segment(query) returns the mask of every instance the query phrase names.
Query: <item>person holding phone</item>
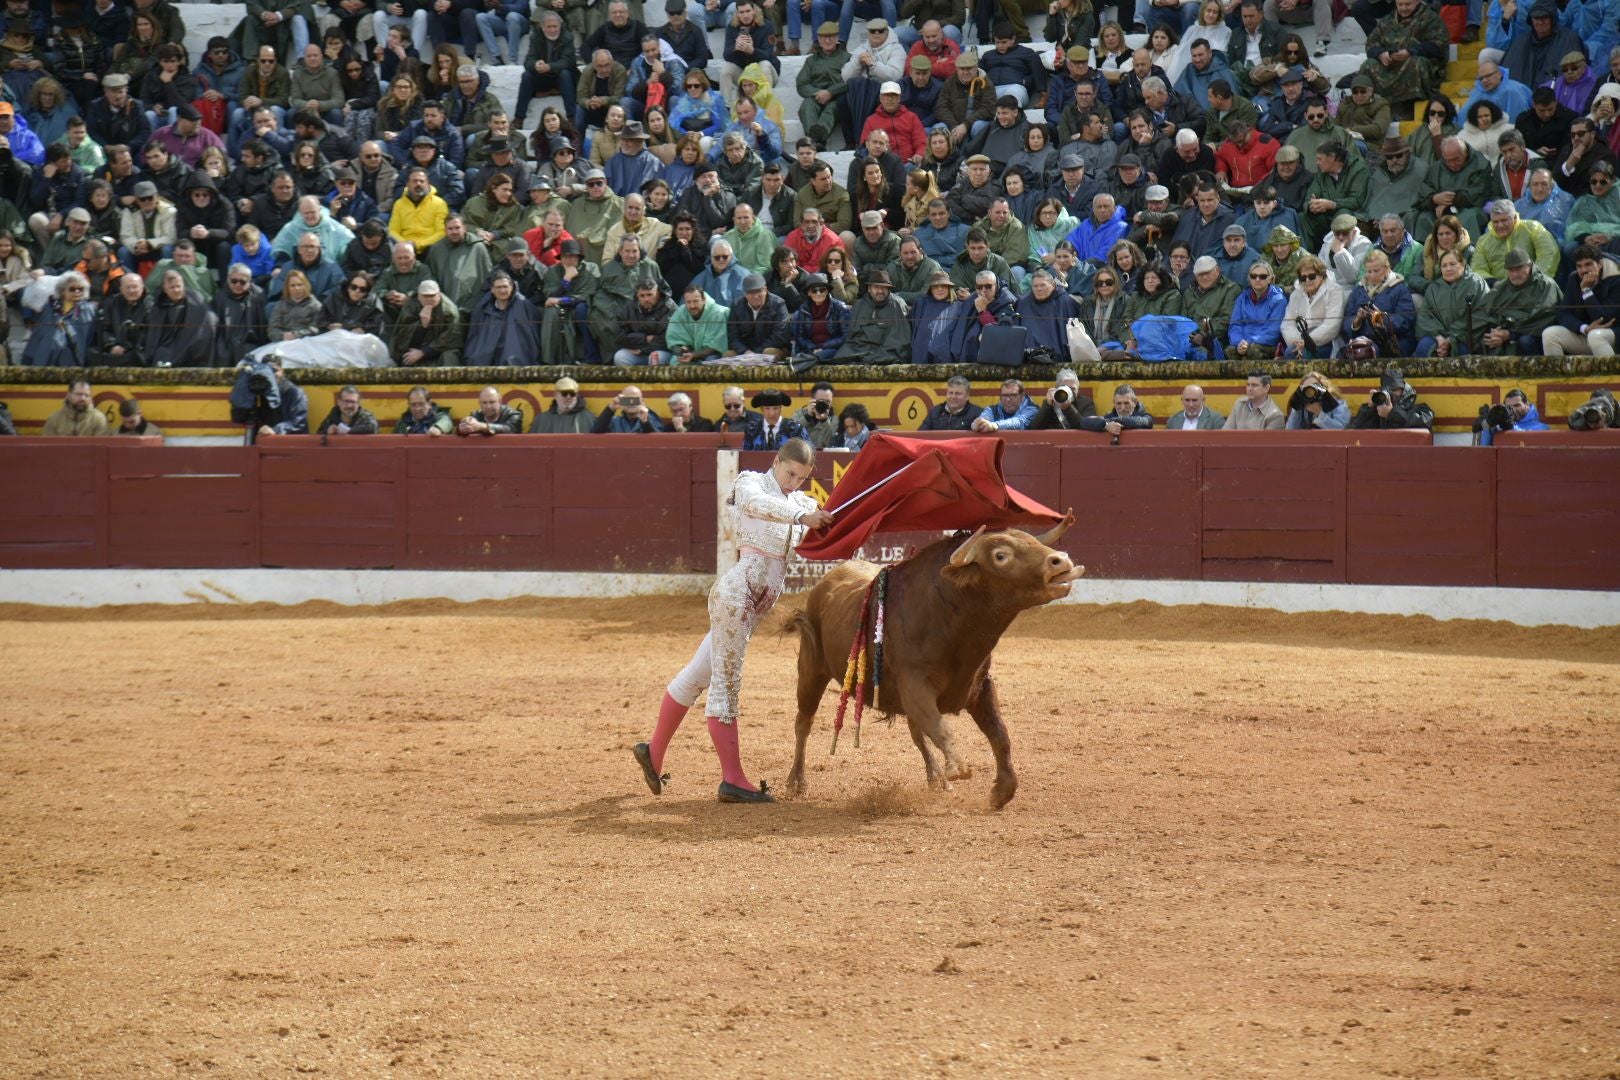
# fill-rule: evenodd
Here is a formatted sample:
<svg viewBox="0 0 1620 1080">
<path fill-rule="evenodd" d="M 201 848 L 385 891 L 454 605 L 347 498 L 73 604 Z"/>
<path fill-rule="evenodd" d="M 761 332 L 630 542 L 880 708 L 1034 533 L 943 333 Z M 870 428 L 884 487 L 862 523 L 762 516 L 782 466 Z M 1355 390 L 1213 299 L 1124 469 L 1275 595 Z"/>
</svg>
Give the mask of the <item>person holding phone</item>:
<svg viewBox="0 0 1620 1080">
<path fill-rule="evenodd" d="M 816 451 L 802 438 L 783 442 L 768 472 L 739 472 L 726 503 L 732 509 L 739 560 L 713 585 L 707 601 L 711 627 L 690 661 L 667 686 L 653 735 L 632 750 L 652 793 L 661 794 L 666 779 L 661 770 L 670 741 L 698 695 L 706 689 L 705 720 L 723 771 L 718 800 L 733 803 L 774 803 L 765 784 L 753 785 L 741 766 L 737 724 L 743 664 L 751 634 L 773 606 L 783 587 L 789 554 L 804 530 L 829 525 L 834 516 L 817 508 L 813 499 L 798 490 L 811 477 Z"/>
<path fill-rule="evenodd" d="M 593 434 L 622 433 L 653 433 L 666 431 L 662 419 L 648 409 L 638 386 L 626 386 L 616 398 L 602 411 L 592 429 Z"/>
</svg>

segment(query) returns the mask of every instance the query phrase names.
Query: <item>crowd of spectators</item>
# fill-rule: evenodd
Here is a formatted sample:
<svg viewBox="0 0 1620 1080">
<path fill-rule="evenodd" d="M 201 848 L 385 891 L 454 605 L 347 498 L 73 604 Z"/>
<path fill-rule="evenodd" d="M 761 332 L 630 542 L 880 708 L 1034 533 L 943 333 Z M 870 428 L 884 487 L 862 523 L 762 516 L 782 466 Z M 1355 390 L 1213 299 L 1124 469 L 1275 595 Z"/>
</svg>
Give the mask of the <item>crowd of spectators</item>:
<svg viewBox="0 0 1620 1080">
<path fill-rule="evenodd" d="M 184 4 L 9 0 L 0 58 L 0 290 L 30 329 L 21 362 L 49 366 L 232 366 L 257 350 L 352 356 L 358 336 L 402 366 L 741 363 L 1065 362 L 1072 357 L 1295 359 L 1525 353 L 1613 355 L 1620 304 L 1620 45 L 1597 0 L 1454 10 L 1413 0 L 1359 0 L 1349 9 L 1366 33 L 1364 61 L 1335 84 L 1314 63 L 1336 30 L 1330 0 L 1161 1 L 1097 8 L 1086 0 L 1055 0 L 1036 43 L 1014 0 L 967 9 L 957 0 L 772 3 L 667 0 L 663 23 L 649 27 L 641 1 L 400 0 L 250 5 L 242 24 L 194 57 L 185 49 Z M 1450 44 L 1483 31 L 1488 45 L 1463 109 L 1441 92 Z M 515 111 L 502 107 L 479 60 L 523 65 Z M 792 124 L 774 87 L 808 35 L 794 78 L 800 103 Z M 840 137 L 856 154 L 842 178 L 821 155 Z M 527 128 L 535 96 L 561 98 Z M 1425 114 L 1414 132 L 1398 134 L 1416 105 Z"/>
</svg>

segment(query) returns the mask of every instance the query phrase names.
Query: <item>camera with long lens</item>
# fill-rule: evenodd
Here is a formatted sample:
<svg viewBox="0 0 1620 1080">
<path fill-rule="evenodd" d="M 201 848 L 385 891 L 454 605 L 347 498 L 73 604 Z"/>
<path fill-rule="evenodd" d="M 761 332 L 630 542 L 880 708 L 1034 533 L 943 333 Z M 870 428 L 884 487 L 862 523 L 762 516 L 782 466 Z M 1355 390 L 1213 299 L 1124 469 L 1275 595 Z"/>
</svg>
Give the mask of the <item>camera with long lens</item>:
<svg viewBox="0 0 1620 1080">
<path fill-rule="evenodd" d="M 1390 403 L 1390 398 L 1387 392 L 1381 389 L 1372 391 L 1370 398 L 1371 404 L 1375 407 L 1381 407 Z"/>
<path fill-rule="evenodd" d="M 1571 412 L 1569 419 L 1569 425 L 1572 430 L 1599 430 L 1616 426 L 1616 415 L 1620 410 L 1612 393 L 1606 390 L 1599 390 L 1587 401 Z"/>
<path fill-rule="evenodd" d="M 1489 430 L 1494 433 L 1504 432 L 1512 428 L 1516 420 L 1504 404 L 1480 406 L 1477 418 L 1473 425 L 1474 432 Z"/>
<path fill-rule="evenodd" d="M 1337 406 L 1337 401 L 1325 388 L 1313 382 L 1308 382 L 1298 388 L 1290 400 L 1290 410 L 1303 411 L 1308 405 L 1320 403 L 1323 412 L 1332 412 Z"/>
<path fill-rule="evenodd" d="M 811 410 L 816 417 L 824 419 L 830 416 L 832 407 L 830 402 L 819 399 L 814 399 L 810 404 Z"/>
<path fill-rule="evenodd" d="M 1072 389 L 1066 386 L 1058 386 L 1053 390 L 1052 399 L 1055 405 L 1060 407 L 1068 405 L 1074 401 L 1075 393 Z"/>
</svg>

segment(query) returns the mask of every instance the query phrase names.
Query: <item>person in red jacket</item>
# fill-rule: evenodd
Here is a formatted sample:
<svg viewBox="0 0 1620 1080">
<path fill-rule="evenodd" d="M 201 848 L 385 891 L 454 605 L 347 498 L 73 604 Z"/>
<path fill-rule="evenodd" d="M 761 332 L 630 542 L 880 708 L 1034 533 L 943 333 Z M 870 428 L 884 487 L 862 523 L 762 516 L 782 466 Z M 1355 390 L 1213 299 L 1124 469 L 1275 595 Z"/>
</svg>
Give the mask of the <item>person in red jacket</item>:
<svg viewBox="0 0 1620 1080">
<path fill-rule="evenodd" d="M 1229 189 L 1246 191 L 1262 181 L 1272 171 L 1280 144 L 1272 137 L 1251 127 L 1244 117 L 1232 117 L 1226 121 L 1228 137 L 1216 151 L 1216 172 Z"/>
<path fill-rule="evenodd" d="M 819 272 L 822 260 L 828 251 L 835 247 L 843 248 L 842 242 L 834 230 L 826 227 L 820 211 L 812 207 L 806 207 L 801 214 L 801 226 L 788 234 L 783 241 L 783 246 L 793 251 L 801 268 L 808 272 Z"/>
<path fill-rule="evenodd" d="M 881 84 L 878 109 L 866 120 L 860 135 L 860 141 L 865 144 L 872 131 L 882 129 L 889 135 L 890 147 L 901 160 L 914 164 L 920 164 L 927 149 L 927 136 L 918 117 L 901 103 L 901 88 L 898 82 L 889 81 Z"/>
</svg>

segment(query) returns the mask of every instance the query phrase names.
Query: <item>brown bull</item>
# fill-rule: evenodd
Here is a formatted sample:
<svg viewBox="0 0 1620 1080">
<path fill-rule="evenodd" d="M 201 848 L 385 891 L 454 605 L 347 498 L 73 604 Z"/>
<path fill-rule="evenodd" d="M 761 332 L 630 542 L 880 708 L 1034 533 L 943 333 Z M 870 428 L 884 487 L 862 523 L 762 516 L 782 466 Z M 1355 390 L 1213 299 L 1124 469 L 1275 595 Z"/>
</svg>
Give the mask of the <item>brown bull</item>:
<svg viewBox="0 0 1620 1080">
<path fill-rule="evenodd" d="M 905 715 L 914 742 L 922 754 L 929 785 L 940 787 L 969 773 L 957 756 L 944 715 L 967 710 L 988 739 L 997 765 L 991 796 L 992 807 L 999 810 L 1015 795 L 1017 780 L 990 670 L 991 651 L 1019 612 L 1065 597 L 1084 570 L 1052 547 L 1074 521 L 1072 514 L 1042 537 L 1011 529 L 941 540 L 890 570 L 885 621 L 884 668 L 874 707 L 884 713 Z M 796 629 L 800 636 L 796 754 L 788 782 L 789 793 L 803 794 L 805 746 L 828 682 L 842 678 L 869 584 L 880 568 L 872 563 L 852 560 L 834 569 L 810 591 L 804 612 L 791 614 L 783 630 Z M 945 756 L 945 770 L 937 766 L 929 741 Z"/>
</svg>

